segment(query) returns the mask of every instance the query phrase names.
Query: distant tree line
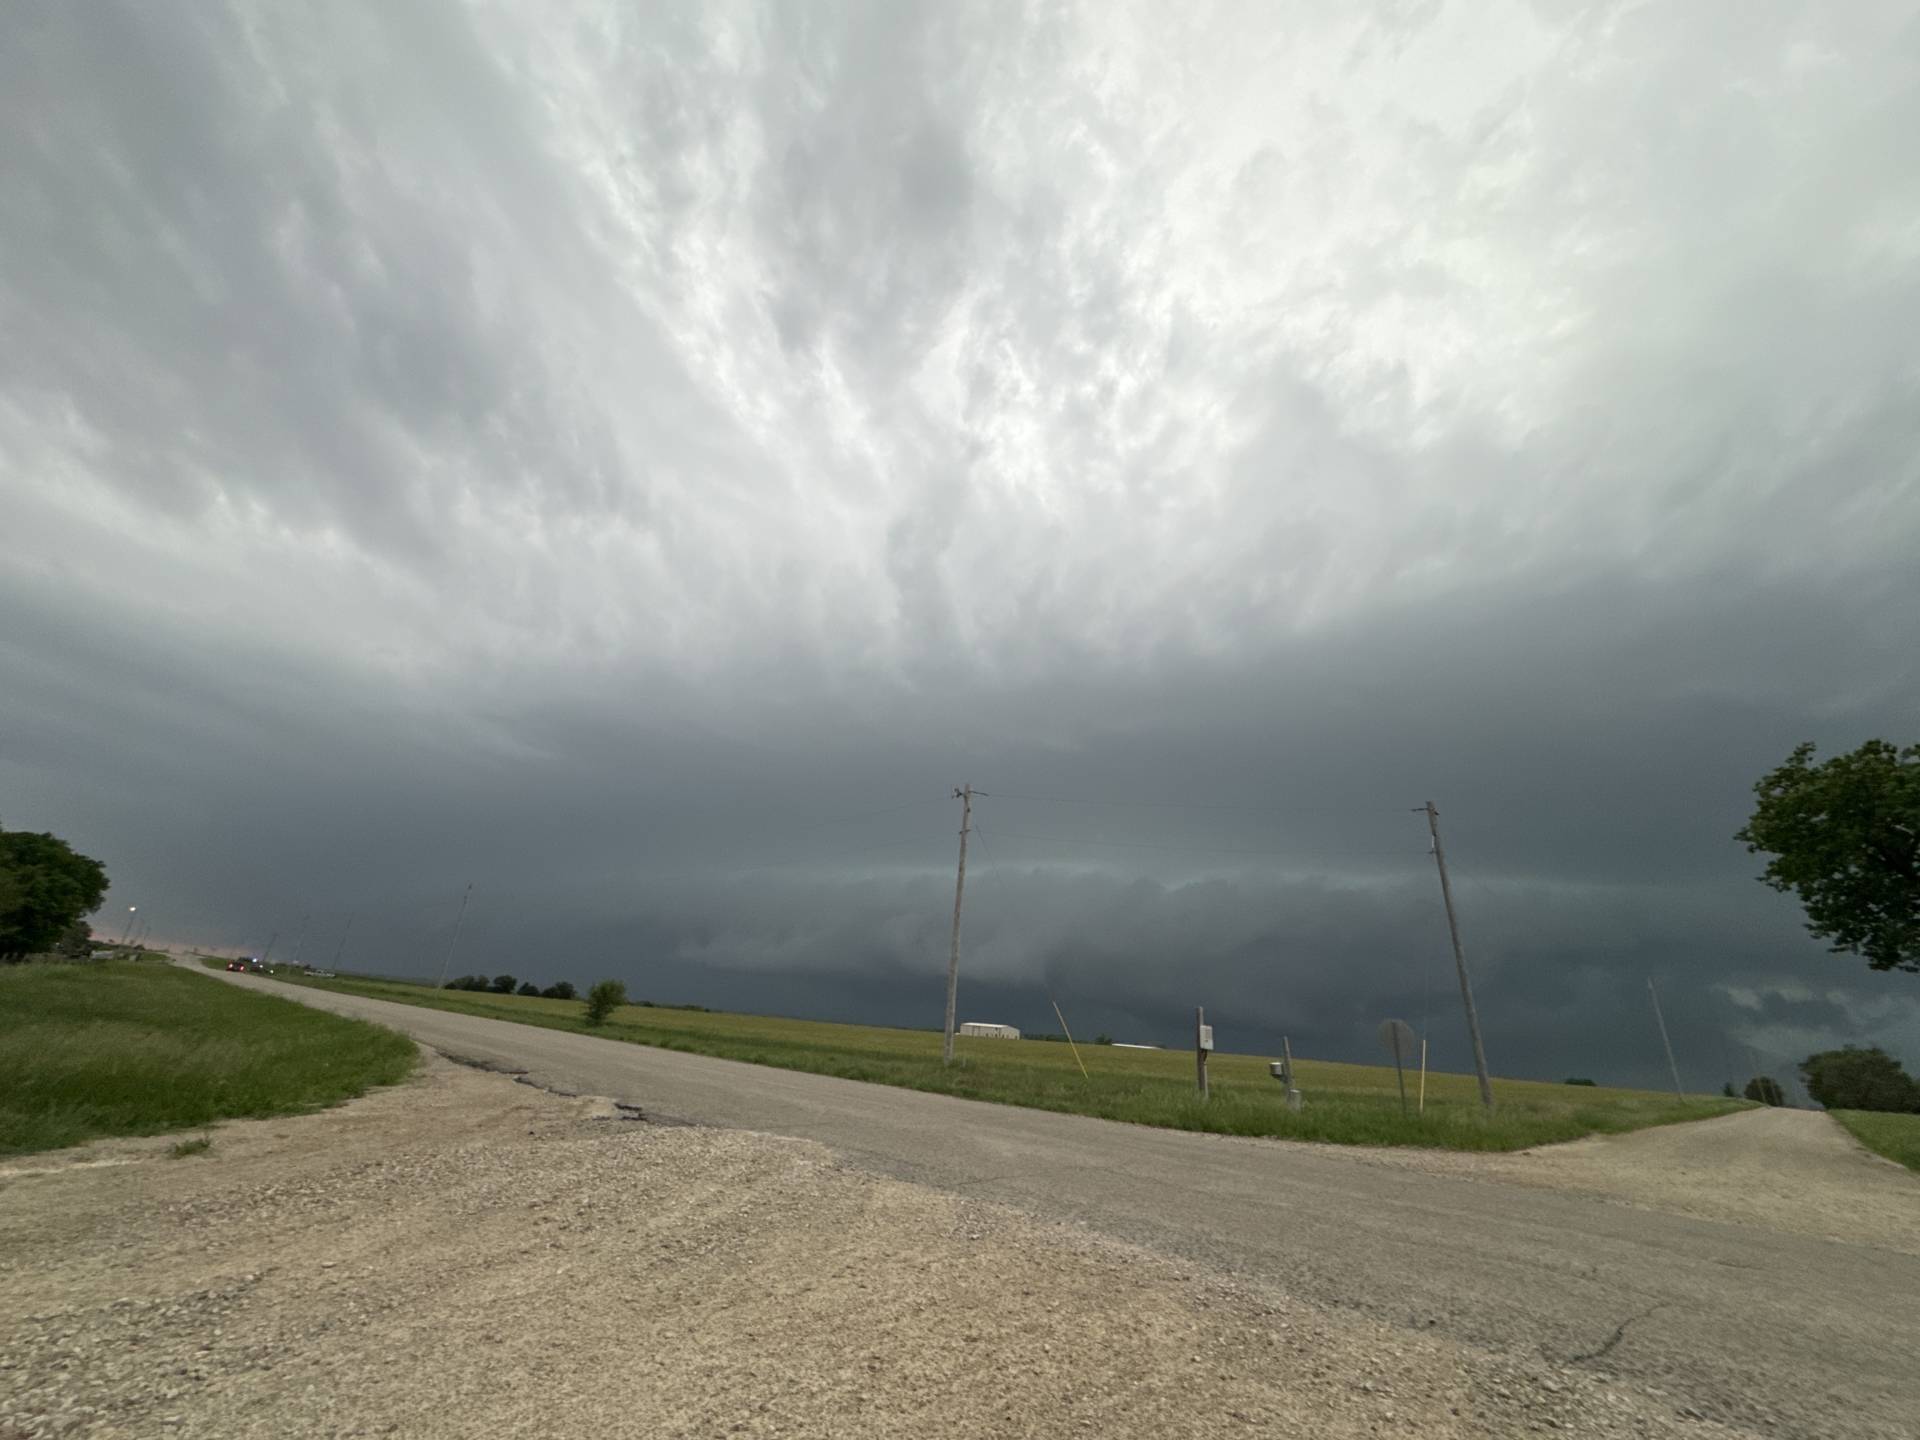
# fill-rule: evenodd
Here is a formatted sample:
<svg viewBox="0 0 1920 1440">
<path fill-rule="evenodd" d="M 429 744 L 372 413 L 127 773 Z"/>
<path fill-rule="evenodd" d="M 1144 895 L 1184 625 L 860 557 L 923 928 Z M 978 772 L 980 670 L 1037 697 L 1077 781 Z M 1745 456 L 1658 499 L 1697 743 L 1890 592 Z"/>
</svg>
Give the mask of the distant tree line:
<svg viewBox="0 0 1920 1440">
<path fill-rule="evenodd" d="M 559 981 L 542 988 L 529 981 L 521 981 L 509 974 L 502 974 L 491 978 L 481 975 L 465 975 L 447 982 L 443 988 L 454 990 L 507 994 L 551 999 L 570 1000 L 577 998 L 576 987 L 569 981 Z"/>
</svg>

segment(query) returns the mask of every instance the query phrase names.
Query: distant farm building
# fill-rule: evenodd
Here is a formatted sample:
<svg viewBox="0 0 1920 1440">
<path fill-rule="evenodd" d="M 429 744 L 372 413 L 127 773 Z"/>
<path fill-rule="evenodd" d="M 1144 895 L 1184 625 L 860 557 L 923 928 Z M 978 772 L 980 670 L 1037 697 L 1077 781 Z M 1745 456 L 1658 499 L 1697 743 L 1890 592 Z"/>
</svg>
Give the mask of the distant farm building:
<svg viewBox="0 0 1920 1440">
<path fill-rule="evenodd" d="M 1021 1038 L 1021 1033 L 1016 1026 L 986 1022 L 963 1022 L 958 1029 L 959 1035 L 1017 1040 Z"/>
</svg>

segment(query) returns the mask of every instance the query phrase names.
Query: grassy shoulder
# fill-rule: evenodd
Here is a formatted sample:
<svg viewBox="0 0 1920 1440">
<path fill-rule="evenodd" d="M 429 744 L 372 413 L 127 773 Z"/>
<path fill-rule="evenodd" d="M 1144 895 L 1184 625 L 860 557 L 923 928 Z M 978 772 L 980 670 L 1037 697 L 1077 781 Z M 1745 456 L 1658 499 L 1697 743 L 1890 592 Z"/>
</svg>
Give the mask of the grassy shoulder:
<svg viewBox="0 0 1920 1440">
<path fill-rule="evenodd" d="M 956 1066 L 941 1065 L 939 1033 L 642 1005 L 623 1006 L 602 1027 L 587 1026 L 581 1002 L 429 988 L 418 984 L 346 976 L 322 980 L 283 976 L 297 983 L 462 1013 L 591 1034 L 615 1040 L 989 1101 L 1172 1128 L 1337 1143 L 1505 1150 L 1718 1115 L 1748 1107 L 1745 1102 L 1702 1096 L 1682 1102 L 1664 1093 L 1497 1079 L 1495 1115 L 1483 1115 L 1472 1076 L 1429 1074 L 1425 1112 L 1402 1116 L 1393 1069 L 1302 1060 L 1295 1066 L 1307 1106 L 1291 1113 L 1262 1056 L 1217 1053 L 1210 1063 L 1212 1098 L 1202 1102 L 1195 1093 L 1192 1053 L 1080 1045 L 1086 1077 L 1066 1044 L 959 1037 Z M 1410 1101 L 1417 1095 L 1417 1071 L 1407 1076 Z"/>
<path fill-rule="evenodd" d="M 1913 1170 L 1920 1171 L 1920 1115 L 1846 1110 L 1829 1111 L 1838 1122 L 1866 1147 Z"/>
<path fill-rule="evenodd" d="M 236 1117 L 260 1117 L 322 1108 L 406 1077 L 417 1061 L 415 1045 L 396 1032 L 231 986 L 215 984 L 166 965 L 110 962 L 84 965 L 20 965 L 0 968 L 0 1155 L 59 1148 L 106 1136 L 160 1134 Z"/>
</svg>

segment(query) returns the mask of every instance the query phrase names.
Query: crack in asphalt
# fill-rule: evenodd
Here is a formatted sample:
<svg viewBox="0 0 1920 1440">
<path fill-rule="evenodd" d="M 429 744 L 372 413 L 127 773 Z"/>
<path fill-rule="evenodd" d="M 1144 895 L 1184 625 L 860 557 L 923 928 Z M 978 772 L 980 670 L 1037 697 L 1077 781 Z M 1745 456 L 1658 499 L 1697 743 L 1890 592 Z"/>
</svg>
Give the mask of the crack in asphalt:
<svg viewBox="0 0 1920 1440">
<path fill-rule="evenodd" d="M 1568 1356 L 1567 1363 L 1578 1364 L 1603 1358 L 1619 1345 L 1629 1327 L 1646 1319 L 1658 1311 L 1668 1307 L 1664 1301 L 1653 1305 L 1644 1310 L 1621 1321 L 1607 1340 L 1594 1350 Z"/>
</svg>

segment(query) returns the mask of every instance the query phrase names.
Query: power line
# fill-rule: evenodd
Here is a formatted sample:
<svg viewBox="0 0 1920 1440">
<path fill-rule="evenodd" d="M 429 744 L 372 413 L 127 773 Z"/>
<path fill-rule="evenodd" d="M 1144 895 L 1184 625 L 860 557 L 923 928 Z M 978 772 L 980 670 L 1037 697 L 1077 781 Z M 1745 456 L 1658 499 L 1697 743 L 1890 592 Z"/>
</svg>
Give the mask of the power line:
<svg viewBox="0 0 1920 1440">
<path fill-rule="evenodd" d="M 1373 814 L 1397 814 L 1397 810 L 1385 808 L 1378 810 L 1348 806 L 1319 806 L 1315 807 L 1254 805 L 1224 802 L 1128 800 L 1033 794 L 996 789 L 993 798 L 1048 803 L 1135 808 L 1209 810 L 1276 815 Z"/>
<path fill-rule="evenodd" d="M 1044 835 L 998 829 L 996 833 L 1005 838 L 1013 838 L 1064 845 L 1157 850 L 1178 853 L 1251 856 L 1284 859 L 1300 859 L 1297 852 L 1264 849 L 1180 846 L 1157 842 L 1097 840 L 1088 838 Z M 1386 851 L 1353 852 L 1331 857 L 1320 855 L 1313 858 L 1357 858 L 1410 857 L 1414 852 L 1403 847 Z"/>
</svg>

